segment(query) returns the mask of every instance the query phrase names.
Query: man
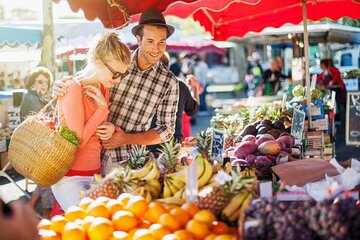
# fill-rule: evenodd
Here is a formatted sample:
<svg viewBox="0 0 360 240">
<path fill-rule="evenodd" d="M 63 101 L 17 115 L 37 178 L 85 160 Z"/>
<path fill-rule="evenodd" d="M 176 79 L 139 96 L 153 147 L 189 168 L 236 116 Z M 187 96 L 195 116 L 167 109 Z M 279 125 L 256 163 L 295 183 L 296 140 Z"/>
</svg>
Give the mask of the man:
<svg viewBox="0 0 360 240">
<path fill-rule="evenodd" d="M 178 110 L 176 116 L 175 132 L 173 136 L 174 140 L 181 143 L 184 136 L 183 129 L 184 131 L 184 127 L 190 127 L 190 122 L 188 126 L 184 126 L 184 122 L 183 119 L 184 115 L 190 116 L 195 116 L 199 109 L 199 84 L 196 78 L 192 75 L 187 75 L 186 82 L 181 79 L 182 78 L 177 78 L 179 86 L 179 93 Z M 169 58 L 166 52 L 161 59 L 162 63 L 169 69 Z M 156 145 L 149 148 L 155 154 L 160 145 Z M 157 118 L 155 114 L 152 123 L 152 128 L 156 128 L 156 120 Z M 190 91 L 189 86 L 191 89 Z"/>
<path fill-rule="evenodd" d="M 207 95 L 206 89 L 208 82 L 207 74 L 208 72 L 208 67 L 207 63 L 203 60 L 204 56 L 200 57 L 199 55 L 196 55 L 194 61 L 195 61 L 194 72 L 195 77 L 197 78 L 201 86 L 202 90 L 200 96 L 200 108 L 199 110 L 203 112 L 207 112 L 208 111 L 206 103 L 206 93 Z"/>
<path fill-rule="evenodd" d="M 110 101 L 111 103 L 108 121 L 112 123 L 117 127 L 116 131 L 110 139 L 102 142 L 104 147 L 101 158 L 103 169 L 103 173 L 108 173 L 117 162 L 128 160 L 128 154 L 134 145 L 152 145 L 161 143 L 170 140 L 174 133 L 175 124 L 179 93 L 178 83 L 176 77 L 160 61 L 161 57 L 166 49 L 166 39 L 172 35 L 174 31 L 174 27 L 167 25 L 162 13 L 154 9 L 150 9 L 142 13 L 139 24 L 132 29 L 133 36 L 136 36 L 139 47 L 134 51 L 129 69 L 129 75 L 124 78 L 111 89 Z M 150 129 L 152 119 L 155 114 L 158 116 L 155 129 Z M 55 84 L 56 90 L 59 94 L 59 88 L 60 84 Z"/>
</svg>

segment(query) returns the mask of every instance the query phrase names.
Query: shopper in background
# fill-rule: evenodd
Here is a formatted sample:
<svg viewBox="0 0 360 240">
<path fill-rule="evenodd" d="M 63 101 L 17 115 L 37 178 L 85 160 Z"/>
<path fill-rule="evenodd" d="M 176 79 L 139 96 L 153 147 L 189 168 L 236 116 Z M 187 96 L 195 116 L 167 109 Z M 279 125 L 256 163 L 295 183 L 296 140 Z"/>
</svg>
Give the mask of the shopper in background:
<svg viewBox="0 0 360 240">
<path fill-rule="evenodd" d="M 32 115 L 37 113 L 48 103 L 49 99 L 49 94 L 51 86 L 53 81 L 53 77 L 51 73 L 47 68 L 43 67 L 37 67 L 31 71 L 27 82 L 26 87 L 28 91 L 26 95 L 22 101 L 20 108 L 20 116 L 22 121 L 26 119 L 27 116 Z M 39 200 L 41 200 L 42 214 L 43 218 L 50 218 L 50 213 L 54 205 L 55 201 L 52 191 L 50 187 L 43 187 L 37 186 L 35 190 L 32 194 L 28 204 L 35 209 L 36 206 Z"/>
<path fill-rule="evenodd" d="M 206 93 L 207 95 L 206 89 L 208 82 L 207 74 L 209 69 L 207 64 L 204 60 L 205 56 L 203 56 L 195 55 L 194 62 L 195 60 L 194 73 L 195 76 L 199 82 L 201 88 L 200 91 L 200 106 L 199 111 L 202 112 L 207 112 L 208 110 L 206 102 Z"/>
<path fill-rule="evenodd" d="M 265 96 L 269 96 L 276 95 L 277 93 L 281 88 L 281 84 L 280 79 L 282 75 L 280 71 L 278 70 L 279 68 L 278 63 L 276 59 L 272 59 L 270 69 L 266 70 L 263 74 L 262 81 L 263 95 Z"/>
</svg>

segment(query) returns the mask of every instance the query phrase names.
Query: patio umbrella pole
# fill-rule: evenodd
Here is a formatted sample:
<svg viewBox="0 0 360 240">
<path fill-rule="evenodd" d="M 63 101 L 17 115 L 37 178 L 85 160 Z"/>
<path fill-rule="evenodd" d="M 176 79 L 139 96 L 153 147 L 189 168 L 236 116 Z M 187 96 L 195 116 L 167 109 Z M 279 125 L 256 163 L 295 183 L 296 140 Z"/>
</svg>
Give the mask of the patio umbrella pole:
<svg viewBox="0 0 360 240">
<path fill-rule="evenodd" d="M 306 97 L 307 101 L 308 119 L 308 126 L 310 130 L 312 128 L 311 109 L 311 103 L 310 84 L 309 64 L 309 45 L 308 36 L 307 19 L 306 0 L 302 0 L 303 21 L 304 33 L 304 47 L 305 63 L 305 67 L 306 87 Z"/>
</svg>

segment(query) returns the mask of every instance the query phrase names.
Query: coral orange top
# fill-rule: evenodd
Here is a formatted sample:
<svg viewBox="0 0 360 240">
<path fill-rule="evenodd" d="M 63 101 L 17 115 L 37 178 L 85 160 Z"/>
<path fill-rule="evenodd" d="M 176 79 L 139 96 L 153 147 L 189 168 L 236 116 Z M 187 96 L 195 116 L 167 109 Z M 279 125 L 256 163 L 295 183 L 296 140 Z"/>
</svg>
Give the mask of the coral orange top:
<svg viewBox="0 0 360 240">
<path fill-rule="evenodd" d="M 66 125 L 70 130 L 75 131 L 78 138 L 81 142 L 81 144 L 77 151 L 75 160 L 70 170 L 65 176 L 92 176 L 96 173 L 100 173 L 100 156 L 101 146 L 99 137 L 96 134 L 97 127 L 102 123 L 106 121 L 109 111 L 107 106 L 101 106 L 97 107 L 91 98 L 86 97 L 83 93 L 83 88 L 79 82 L 73 80 L 69 85 L 67 94 L 64 96 L 59 98 L 58 111 L 58 120 L 61 125 Z M 109 103 L 109 90 L 104 88 L 101 84 L 101 89 L 107 102 Z"/>
</svg>

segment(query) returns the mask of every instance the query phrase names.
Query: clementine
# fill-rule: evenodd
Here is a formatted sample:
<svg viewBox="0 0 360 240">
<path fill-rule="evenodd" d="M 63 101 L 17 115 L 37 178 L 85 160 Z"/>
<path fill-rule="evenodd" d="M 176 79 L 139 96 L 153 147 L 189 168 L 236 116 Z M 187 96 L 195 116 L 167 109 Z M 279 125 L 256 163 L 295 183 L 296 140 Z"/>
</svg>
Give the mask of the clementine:
<svg viewBox="0 0 360 240">
<path fill-rule="evenodd" d="M 113 234 L 114 228 L 112 223 L 109 219 L 100 217 L 97 217 L 91 224 L 88 230 L 88 235 L 90 239 L 91 240 L 108 240 L 111 236 Z"/>
<path fill-rule="evenodd" d="M 188 212 L 191 217 L 192 217 L 199 211 L 200 211 L 199 207 L 196 205 L 192 203 L 186 203 L 182 205 L 181 208 L 185 210 L 187 212 Z"/>
<path fill-rule="evenodd" d="M 65 226 L 65 227 L 62 233 L 62 239 L 65 240 L 86 240 L 86 235 L 83 229 L 78 225 L 74 223 L 70 222 L 68 222 Z"/>
<path fill-rule="evenodd" d="M 194 237 L 200 239 L 204 239 L 209 233 L 208 227 L 207 227 L 206 223 L 204 223 L 200 221 L 193 219 L 189 221 L 186 226 L 186 230 L 190 232 Z"/>
<path fill-rule="evenodd" d="M 121 231 L 117 231 L 113 232 L 113 233 L 110 239 L 108 240 L 130 240 L 129 235 L 128 233 Z"/>
<path fill-rule="evenodd" d="M 52 230 L 57 233 L 61 234 L 67 222 L 66 218 L 60 215 L 55 215 L 57 216 L 52 217 L 50 226 L 50 230 Z"/>
<path fill-rule="evenodd" d="M 177 218 L 181 224 L 182 227 L 185 227 L 187 223 L 191 218 L 191 217 L 188 212 L 183 209 L 179 207 L 177 207 L 173 209 L 170 211 L 170 215 L 171 214 Z"/>
<path fill-rule="evenodd" d="M 159 218 L 162 214 L 167 212 L 165 208 L 161 203 L 157 202 L 152 202 L 148 205 L 148 209 L 145 218 L 151 222 L 151 223 L 155 223 L 157 222 Z"/>
<path fill-rule="evenodd" d="M 66 219 L 70 222 L 74 222 L 77 219 L 84 219 L 86 217 L 86 213 L 85 212 L 82 208 L 75 206 L 71 206 L 66 210 L 64 215 Z"/>
<path fill-rule="evenodd" d="M 169 234 L 171 234 L 171 230 L 166 227 L 165 227 L 160 224 L 152 224 L 149 229 L 152 235 L 157 238 L 160 239 L 166 235 Z"/>
<path fill-rule="evenodd" d="M 98 217 L 110 218 L 109 217 L 110 213 L 106 206 L 102 203 L 95 201 L 88 206 L 88 207 L 86 211 L 87 214 L 91 216 Z"/>
<path fill-rule="evenodd" d="M 117 211 L 112 218 L 112 221 L 114 225 L 114 228 L 118 231 L 123 231 L 127 232 L 131 230 L 137 226 L 138 225 L 138 221 L 134 214 L 128 211 L 120 210 L 121 211 Z"/>
<path fill-rule="evenodd" d="M 180 229 L 181 228 L 181 224 L 177 218 L 169 213 L 163 213 L 158 220 L 158 223 L 164 226 L 169 228 L 170 230 L 175 231 Z"/>
<path fill-rule="evenodd" d="M 140 218 L 144 217 L 145 214 L 148 208 L 148 205 L 146 201 L 143 197 L 139 196 L 133 196 L 127 203 L 125 209 L 126 210 L 132 212 L 136 217 Z"/>
</svg>

